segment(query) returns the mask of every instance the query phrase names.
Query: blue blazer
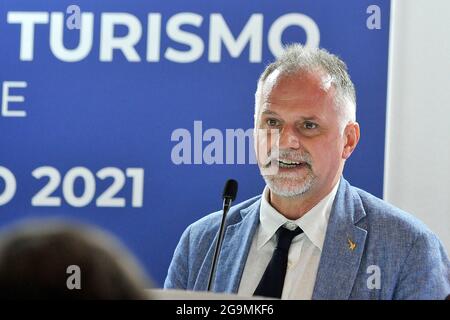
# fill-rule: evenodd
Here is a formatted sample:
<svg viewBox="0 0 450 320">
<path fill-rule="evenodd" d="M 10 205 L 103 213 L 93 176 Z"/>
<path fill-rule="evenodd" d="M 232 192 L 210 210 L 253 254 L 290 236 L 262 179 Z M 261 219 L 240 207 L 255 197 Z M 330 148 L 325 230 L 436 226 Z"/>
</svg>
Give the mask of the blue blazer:
<svg viewBox="0 0 450 320">
<path fill-rule="evenodd" d="M 312 297 L 314 299 L 444 299 L 450 292 L 450 263 L 444 248 L 437 237 L 422 223 L 412 216 L 360 189 L 351 186 L 345 179 L 341 179 L 331 212 Z M 164 287 L 191 290 L 206 290 L 213 257 L 214 249 L 222 213 L 219 211 L 206 216 L 188 227 L 183 234 L 177 247 L 170 265 Z M 222 249 L 219 257 L 213 289 L 217 292 L 237 293 L 251 243 L 259 222 L 260 195 L 232 207 L 228 213 Z"/>
</svg>

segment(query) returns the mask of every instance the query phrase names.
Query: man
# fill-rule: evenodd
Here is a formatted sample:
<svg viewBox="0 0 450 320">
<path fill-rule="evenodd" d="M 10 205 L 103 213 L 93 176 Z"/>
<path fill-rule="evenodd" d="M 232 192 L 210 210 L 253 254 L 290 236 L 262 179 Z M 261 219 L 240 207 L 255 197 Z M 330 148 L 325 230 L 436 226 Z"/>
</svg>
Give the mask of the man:
<svg viewBox="0 0 450 320">
<path fill-rule="evenodd" d="M 356 102 L 354 86 L 348 75 L 345 63 L 335 56 L 322 49 L 306 49 L 299 45 L 290 45 L 277 61 L 269 65 L 260 77 L 255 98 L 255 136 L 259 145 L 267 145 L 269 153 L 258 152 L 258 163 L 266 185 L 262 195 L 248 200 L 233 207 L 228 214 L 223 244 L 213 285 L 214 291 L 292 299 L 444 299 L 450 292 L 450 261 L 438 238 L 417 219 L 364 191 L 351 186 L 342 176 L 344 165 L 357 145 L 360 135 L 359 125 L 356 121 Z M 165 287 L 193 290 L 206 290 L 213 257 L 214 246 L 221 218 L 221 212 L 215 212 L 190 225 L 183 234 L 174 254 L 165 283 Z"/>
<path fill-rule="evenodd" d="M 117 300 L 152 299 L 152 297 L 143 290 L 151 284 L 135 259 L 118 240 L 101 230 L 87 225 L 56 220 L 45 219 L 41 220 L 21 222 L 8 228 L 0 234 L 0 300 L 44 299 L 55 300 L 91 300 L 96 299 Z"/>
</svg>

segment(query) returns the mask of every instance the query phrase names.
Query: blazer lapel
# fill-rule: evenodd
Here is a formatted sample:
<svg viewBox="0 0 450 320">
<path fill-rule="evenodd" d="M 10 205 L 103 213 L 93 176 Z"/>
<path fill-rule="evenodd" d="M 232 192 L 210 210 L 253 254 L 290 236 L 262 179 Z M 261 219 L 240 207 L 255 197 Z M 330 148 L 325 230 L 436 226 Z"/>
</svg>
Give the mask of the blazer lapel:
<svg viewBox="0 0 450 320">
<path fill-rule="evenodd" d="M 338 191 L 336 195 L 330 216 L 327 229 L 326 236 L 320 261 L 314 289 L 312 299 L 348 299 L 350 295 L 359 267 L 364 248 L 367 231 L 355 225 L 361 219 L 365 216 L 364 208 L 359 197 L 351 188 L 347 181 L 342 176 Z"/>
<path fill-rule="evenodd" d="M 253 204 L 247 208 L 241 210 L 242 221 L 235 224 L 230 225 L 226 228 L 220 254 L 218 261 L 213 287 L 215 292 L 224 292 L 237 293 L 239 284 L 253 237 L 259 222 L 260 199 Z"/>
</svg>

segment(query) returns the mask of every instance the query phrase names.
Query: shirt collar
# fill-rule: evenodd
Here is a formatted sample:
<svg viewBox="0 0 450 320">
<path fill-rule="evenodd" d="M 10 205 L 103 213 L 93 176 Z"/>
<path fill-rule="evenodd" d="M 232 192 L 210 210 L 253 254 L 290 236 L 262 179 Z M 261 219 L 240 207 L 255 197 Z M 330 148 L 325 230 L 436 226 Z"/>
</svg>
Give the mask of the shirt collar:
<svg viewBox="0 0 450 320">
<path fill-rule="evenodd" d="M 261 226 L 257 244 L 258 248 L 263 247 L 275 234 L 279 227 L 286 225 L 287 229 L 292 229 L 296 226 L 300 227 L 311 242 L 321 251 L 324 243 L 328 221 L 331 211 L 332 205 L 338 189 L 339 181 L 338 181 L 330 193 L 326 196 L 315 206 L 300 218 L 296 220 L 290 220 L 285 217 L 274 208 L 273 208 L 269 202 L 269 189 L 266 185 L 264 189 L 260 209 L 260 226 Z"/>
</svg>

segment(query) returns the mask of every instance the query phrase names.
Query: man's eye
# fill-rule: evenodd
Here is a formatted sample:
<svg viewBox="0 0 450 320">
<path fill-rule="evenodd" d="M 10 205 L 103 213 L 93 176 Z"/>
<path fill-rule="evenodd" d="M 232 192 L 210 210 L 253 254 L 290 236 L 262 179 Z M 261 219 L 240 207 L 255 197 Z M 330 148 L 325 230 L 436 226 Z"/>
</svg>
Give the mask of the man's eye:
<svg viewBox="0 0 450 320">
<path fill-rule="evenodd" d="M 276 126 L 280 125 L 279 124 L 278 120 L 274 119 L 267 119 L 266 121 L 267 125 L 272 127 Z"/>
<path fill-rule="evenodd" d="M 307 121 L 307 123 L 306 121 L 303 125 L 303 127 L 306 129 L 314 129 L 318 127 L 318 125 L 312 122 Z"/>
</svg>

